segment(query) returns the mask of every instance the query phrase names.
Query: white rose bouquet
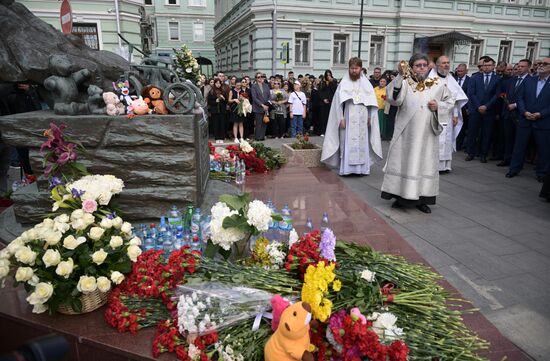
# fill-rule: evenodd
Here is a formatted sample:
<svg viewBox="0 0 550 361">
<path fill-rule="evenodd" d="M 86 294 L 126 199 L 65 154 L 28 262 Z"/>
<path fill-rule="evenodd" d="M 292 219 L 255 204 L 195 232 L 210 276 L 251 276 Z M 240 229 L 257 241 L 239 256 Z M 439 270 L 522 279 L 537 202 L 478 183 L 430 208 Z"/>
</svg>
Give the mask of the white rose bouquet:
<svg viewBox="0 0 550 361">
<path fill-rule="evenodd" d="M 60 208 L 71 212 L 67 214 L 61 214 L 53 218 L 47 218 L 29 230 L 25 231 L 0 252 L 0 279 L 4 278 L 13 271 L 16 285 L 23 284 L 28 294 L 27 300 L 33 307 L 33 312 L 41 313 L 47 310 L 54 314 L 62 303 L 69 306 L 76 312 L 81 312 L 82 308 L 80 297 L 84 294 L 95 292 L 108 292 L 113 284 L 118 284 L 124 278 L 123 274 L 131 271 L 132 264 L 142 252 L 138 246 L 142 243 L 137 237 L 132 237 L 131 224 L 125 222 L 110 209 L 108 204 L 112 196 L 120 192 L 123 186 L 122 181 L 112 176 L 87 176 L 66 186 L 59 184 L 52 189 L 52 197 Z"/>
<path fill-rule="evenodd" d="M 239 259 L 245 256 L 246 249 L 251 236 L 258 235 L 262 232 L 267 231 L 271 220 L 279 221 L 283 220 L 279 214 L 273 214 L 270 208 L 264 203 L 258 200 L 250 201 L 250 194 L 245 193 L 241 195 L 224 195 L 220 196 L 220 201 L 213 206 L 211 210 L 212 219 L 210 224 L 211 236 L 211 245 L 207 246 L 206 255 L 212 255 L 216 254 L 218 250 L 227 258 L 232 247 L 234 248 L 235 258 Z"/>
</svg>

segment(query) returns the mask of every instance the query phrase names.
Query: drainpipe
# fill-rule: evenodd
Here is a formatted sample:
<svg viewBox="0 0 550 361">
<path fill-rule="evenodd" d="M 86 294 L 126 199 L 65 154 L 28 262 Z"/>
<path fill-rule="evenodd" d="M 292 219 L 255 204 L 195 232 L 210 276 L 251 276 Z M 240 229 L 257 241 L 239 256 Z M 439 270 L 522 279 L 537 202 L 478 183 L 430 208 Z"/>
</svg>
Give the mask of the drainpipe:
<svg viewBox="0 0 550 361">
<path fill-rule="evenodd" d="M 277 0 L 273 0 L 274 10 L 273 8 L 272 35 L 272 58 L 273 56 L 272 65 L 272 71 L 271 75 L 275 75 L 276 74 L 277 64 L 277 14 Z"/>
<path fill-rule="evenodd" d="M 120 21 L 119 4 L 118 0 L 114 0 L 115 7 L 116 23 L 117 36 L 118 42 L 118 46 L 122 48 L 122 44 L 121 39 L 118 35 L 119 34 L 121 34 Z"/>
</svg>

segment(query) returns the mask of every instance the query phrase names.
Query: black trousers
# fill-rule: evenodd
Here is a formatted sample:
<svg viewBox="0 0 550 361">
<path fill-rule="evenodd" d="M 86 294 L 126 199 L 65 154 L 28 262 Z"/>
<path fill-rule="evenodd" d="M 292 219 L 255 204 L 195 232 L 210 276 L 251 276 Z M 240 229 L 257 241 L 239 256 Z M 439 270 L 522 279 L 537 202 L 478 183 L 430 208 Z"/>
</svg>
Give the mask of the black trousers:
<svg viewBox="0 0 550 361">
<path fill-rule="evenodd" d="M 210 125 L 212 126 L 214 137 L 217 140 L 224 140 L 225 138 L 227 128 L 226 115 L 222 113 L 212 113 L 211 116 L 210 121 L 211 119 Z"/>
</svg>

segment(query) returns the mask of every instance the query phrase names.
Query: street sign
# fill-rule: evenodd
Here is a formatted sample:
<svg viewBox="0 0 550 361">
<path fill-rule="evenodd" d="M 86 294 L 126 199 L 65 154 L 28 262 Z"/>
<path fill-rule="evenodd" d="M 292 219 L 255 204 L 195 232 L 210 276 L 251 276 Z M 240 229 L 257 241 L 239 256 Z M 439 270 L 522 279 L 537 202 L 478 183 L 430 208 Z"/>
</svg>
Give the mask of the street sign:
<svg viewBox="0 0 550 361">
<path fill-rule="evenodd" d="M 60 10 L 60 19 L 62 33 L 69 34 L 72 32 L 73 20 L 72 12 L 69 0 L 63 0 Z"/>
<path fill-rule="evenodd" d="M 282 64 L 287 64 L 289 61 L 289 42 L 282 42 L 281 60 Z"/>
</svg>

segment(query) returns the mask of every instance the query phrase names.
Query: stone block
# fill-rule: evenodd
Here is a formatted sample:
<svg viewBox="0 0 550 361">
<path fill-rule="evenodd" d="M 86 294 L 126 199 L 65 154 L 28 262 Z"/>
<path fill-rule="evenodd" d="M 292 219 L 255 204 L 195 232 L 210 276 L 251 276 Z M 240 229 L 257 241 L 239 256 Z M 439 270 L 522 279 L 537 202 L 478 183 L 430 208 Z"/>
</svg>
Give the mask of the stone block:
<svg viewBox="0 0 550 361">
<path fill-rule="evenodd" d="M 318 167 L 322 167 L 321 159 L 322 147 L 316 146 L 318 148 L 312 149 L 294 149 L 288 144 L 282 144 L 282 150 L 283 154 L 289 159 L 292 158 L 297 162 L 304 165 L 308 168 Z"/>
<path fill-rule="evenodd" d="M 173 204 L 183 207 L 188 204 L 200 205 L 207 186 L 209 171 L 208 123 L 200 116 L 190 114 L 184 115 L 155 115 L 139 116 L 133 119 L 122 116 L 116 117 L 97 115 L 71 116 L 59 116 L 50 111 L 38 111 L 27 113 L 0 117 L 0 126 L 2 130 L 2 141 L 10 145 L 30 148 L 31 159 L 36 173 L 42 173 L 40 146 L 44 141 L 43 131 L 49 127 L 50 122 L 68 125 L 64 133 L 71 138 L 82 143 L 86 150 L 78 160 L 86 165 L 92 174 L 113 174 L 125 182 L 125 189 L 118 199 L 119 206 L 124 210 L 126 219 L 132 221 L 144 219 L 155 219 L 166 212 Z M 14 209 L 18 222 L 25 224 L 34 223 L 50 211 L 51 203 L 45 182 L 38 182 L 39 187 L 26 187 L 13 195 L 16 202 Z"/>
</svg>

